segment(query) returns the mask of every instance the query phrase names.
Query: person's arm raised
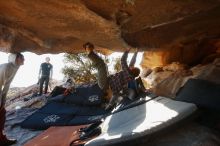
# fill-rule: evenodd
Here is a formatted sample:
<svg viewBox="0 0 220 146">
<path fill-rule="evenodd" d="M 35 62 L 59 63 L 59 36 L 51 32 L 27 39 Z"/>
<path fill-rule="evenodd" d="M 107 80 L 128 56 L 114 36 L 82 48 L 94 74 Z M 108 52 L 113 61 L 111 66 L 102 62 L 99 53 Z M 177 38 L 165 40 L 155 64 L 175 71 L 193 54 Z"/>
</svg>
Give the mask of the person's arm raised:
<svg viewBox="0 0 220 146">
<path fill-rule="evenodd" d="M 135 65 L 138 52 L 138 49 L 136 48 L 132 58 L 130 62 L 129 67 L 134 67 L 134 65 Z"/>
</svg>

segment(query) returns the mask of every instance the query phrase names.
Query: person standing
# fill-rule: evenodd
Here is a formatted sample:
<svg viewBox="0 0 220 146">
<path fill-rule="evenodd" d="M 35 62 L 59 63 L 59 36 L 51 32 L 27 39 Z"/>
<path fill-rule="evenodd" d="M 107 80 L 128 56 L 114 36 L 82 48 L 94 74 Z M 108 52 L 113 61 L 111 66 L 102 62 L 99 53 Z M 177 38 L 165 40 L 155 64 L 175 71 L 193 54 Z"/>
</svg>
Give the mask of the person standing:
<svg viewBox="0 0 220 146">
<path fill-rule="evenodd" d="M 1 64 L 0 67 L 0 146 L 6 146 L 11 145 L 16 143 L 16 140 L 14 139 L 9 139 L 3 134 L 4 126 L 6 118 L 6 114 L 5 105 L 7 93 L 9 89 L 11 83 L 16 73 L 20 66 L 24 64 L 24 57 L 21 53 L 18 53 L 14 54 L 10 54 L 8 58 L 8 63 Z"/>
<path fill-rule="evenodd" d="M 45 62 L 41 64 L 39 74 L 39 85 L 40 83 L 39 91 L 39 95 L 42 95 L 43 91 L 43 86 L 45 82 L 44 94 L 46 94 L 48 89 L 48 85 L 51 78 L 52 80 L 53 68 L 53 67 L 51 63 L 50 64 L 50 59 L 51 58 L 47 57 L 45 58 Z"/>
</svg>

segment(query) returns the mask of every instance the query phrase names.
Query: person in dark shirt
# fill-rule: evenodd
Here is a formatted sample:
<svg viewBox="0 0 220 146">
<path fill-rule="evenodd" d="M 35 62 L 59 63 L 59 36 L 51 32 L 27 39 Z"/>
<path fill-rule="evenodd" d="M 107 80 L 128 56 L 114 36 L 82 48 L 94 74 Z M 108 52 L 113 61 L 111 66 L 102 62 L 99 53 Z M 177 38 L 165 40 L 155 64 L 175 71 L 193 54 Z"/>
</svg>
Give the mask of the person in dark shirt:
<svg viewBox="0 0 220 146">
<path fill-rule="evenodd" d="M 39 94 L 42 95 L 43 91 L 43 86 L 45 82 L 44 94 L 45 93 L 46 95 L 48 88 L 49 80 L 52 79 L 53 69 L 53 67 L 51 63 L 48 62 L 50 62 L 50 58 L 48 57 L 45 58 L 46 62 L 42 63 L 40 67 L 39 76 L 39 83 L 40 85 L 39 90 Z"/>
</svg>

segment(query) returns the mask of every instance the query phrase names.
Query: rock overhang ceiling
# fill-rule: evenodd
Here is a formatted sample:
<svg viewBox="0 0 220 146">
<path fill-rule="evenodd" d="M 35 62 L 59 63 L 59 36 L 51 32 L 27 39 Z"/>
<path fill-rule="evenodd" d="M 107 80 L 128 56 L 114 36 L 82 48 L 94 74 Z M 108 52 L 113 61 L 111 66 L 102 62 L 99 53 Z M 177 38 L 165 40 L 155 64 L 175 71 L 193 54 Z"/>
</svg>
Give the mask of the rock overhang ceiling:
<svg viewBox="0 0 220 146">
<path fill-rule="evenodd" d="M 82 44 L 88 41 L 94 43 L 98 49 L 108 49 L 112 51 L 123 51 L 125 47 L 137 47 L 144 51 L 163 51 L 162 56 L 177 56 L 166 59 L 170 61 L 176 61 L 176 58 L 181 57 L 183 62 L 188 59 L 192 59 L 194 55 L 200 51 L 200 54 L 210 54 L 214 52 L 219 48 L 220 27 L 220 0 L 193 0 L 189 1 L 175 0 L 156 0 L 152 1 L 140 0 L 53 0 L 43 0 L 39 1 L 27 0 L 9 0 L 11 1 L 0 0 L 0 50 L 6 52 L 22 52 L 27 51 L 34 52 L 38 54 L 49 53 L 57 53 L 64 52 L 73 53 L 83 51 Z M 204 57 L 204 55 L 198 55 L 197 58 Z M 190 63 L 196 62 L 198 60 L 192 60 Z M 186 56 L 181 55 L 186 53 Z"/>
</svg>

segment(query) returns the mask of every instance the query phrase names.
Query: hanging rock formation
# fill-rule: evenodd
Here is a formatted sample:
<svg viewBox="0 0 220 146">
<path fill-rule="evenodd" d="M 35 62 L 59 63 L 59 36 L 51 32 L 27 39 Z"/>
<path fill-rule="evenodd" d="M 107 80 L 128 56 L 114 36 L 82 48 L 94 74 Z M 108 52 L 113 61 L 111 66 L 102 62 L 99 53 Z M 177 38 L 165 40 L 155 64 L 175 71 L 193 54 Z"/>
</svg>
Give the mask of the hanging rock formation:
<svg viewBox="0 0 220 146">
<path fill-rule="evenodd" d="M 97 49 L 107 49 L 111 51 L 123 51 L 125 47 L 137 47 L 144 51 L 146 60 L 144 60 L 143 65 L 152 67 L 169 63 L 173 61 L 179 61 L 182 63 L 195 64 L 203 58 L 208 55 L 216 52 L 220 43 L 219 39 L 220 35 L 220 0 L 194 0 L 190 1 L 156 0 L 152 1 L 136 0 L 76 0 L 72 1 L 66 0 L 53 0 L 49 1 L 43 0 L 39 1 L 21 0 L 9 0 L 11 1 L 0 0 L 0 50 L 6 52 L 19 52 L 28 51 L 38 53 L 36 54 L 66 52 L 71 53 L 83 51 L 82 44 L 89 41 L 95 44 Z M 158 62 L 152 64 L 152 58 Z"/>
</svg>

